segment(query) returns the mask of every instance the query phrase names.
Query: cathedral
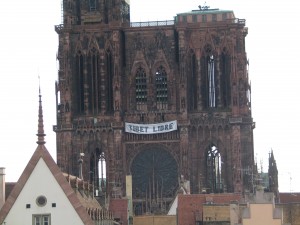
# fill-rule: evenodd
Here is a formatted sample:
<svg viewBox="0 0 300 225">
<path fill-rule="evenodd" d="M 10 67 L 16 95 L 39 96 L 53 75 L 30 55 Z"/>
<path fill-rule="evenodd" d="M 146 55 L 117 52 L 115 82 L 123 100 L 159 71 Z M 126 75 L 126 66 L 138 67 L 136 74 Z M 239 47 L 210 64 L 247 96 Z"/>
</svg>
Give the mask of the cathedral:
<svg viewBox="0 0 300 225">
<path fill-rule="evenodd" d="M 254 159 L 253 132 L 254 126 L 251 110 L 251 90 L 248 74 L 248 62 L 245 50 L 245 39 L 248 30 L 245 26 L 245 20 L 236 18 L 233 11 L 214 9 L 203 6 L 189 12 L 178 13 L 172 21 L 130 22 L 130 0 L 63 0 L 63 23 L 54 27 L 60 40 L 56 59 L 59 63 L 58 78 L 56 84 L 57 123 L 54 127 L 57 143 L 57 163 L 62 171 L 87 180 L 95 185 L 97 193 L 109 199 L 126 197 L 130 188 L 134 215 L 141 215 L 151 213 L 166 213 L 178 191 L 182 186 L 190 194 L 213 193 L 239 193 L 252 192 L 254 184 L 253 175 L 256 170 Z"/>
</svg>

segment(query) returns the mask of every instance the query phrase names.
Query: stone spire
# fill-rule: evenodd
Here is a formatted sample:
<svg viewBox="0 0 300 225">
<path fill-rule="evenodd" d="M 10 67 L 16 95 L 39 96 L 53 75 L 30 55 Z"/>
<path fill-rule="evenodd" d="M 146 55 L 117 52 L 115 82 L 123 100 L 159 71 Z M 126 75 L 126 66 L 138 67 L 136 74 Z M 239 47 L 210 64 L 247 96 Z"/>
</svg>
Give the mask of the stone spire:
<svg viewBox="0 0 300 225">
<path fill-rule="evenodd" d="M 38 141 L 36 143 L 39 145 L 44 145 L 46 143 L 44 139 L 45 134 L 44 133 L 43 116 L 42 104 L 41 95 L 41 91 L 39 86 L 39 105 L 38 122 L 38 134 L 37 132 Z"/>
</svg>

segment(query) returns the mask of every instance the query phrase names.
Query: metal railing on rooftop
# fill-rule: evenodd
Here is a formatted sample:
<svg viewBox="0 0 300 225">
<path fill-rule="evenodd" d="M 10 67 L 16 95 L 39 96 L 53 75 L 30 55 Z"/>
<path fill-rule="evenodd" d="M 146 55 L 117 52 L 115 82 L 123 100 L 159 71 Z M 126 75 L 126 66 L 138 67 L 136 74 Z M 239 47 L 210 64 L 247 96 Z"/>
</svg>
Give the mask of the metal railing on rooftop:
<svg viewBox="0 0 300 225">
<path fill-rule="evenodd" d="M 140 22 L 132 22 L 130 23 L 130 27 L 142 27 L 159 26 L 171 26 L 175 24 L 174 20 L 166 20 L 164 21 L 156 21 Z"/>
<path fill-rule="evenodd" d="M 178 23 L 178 21 L 172 20 L 166 20 L 162 21 L 155 21 L 137 22 L 132 22 L 130 23 L 130 27 L 148 27 L 167 26 L 172 26 Z M 68 25 L 62 24 L 60 24 L 55 26 L 55 30 L 58 34 L 59 33 L 65 29 L 69 29 L 73 26 L 69 24 Z M 234 23 L 238 24 L 245 25 L 246 21 L 245 19 L 241 19 L 236 18 L 232 19 L 228 19 L 223 21 L 225 22 Z M 220 22 L 222 21 L 218 21 L 216 22 Z"/>
</svg>

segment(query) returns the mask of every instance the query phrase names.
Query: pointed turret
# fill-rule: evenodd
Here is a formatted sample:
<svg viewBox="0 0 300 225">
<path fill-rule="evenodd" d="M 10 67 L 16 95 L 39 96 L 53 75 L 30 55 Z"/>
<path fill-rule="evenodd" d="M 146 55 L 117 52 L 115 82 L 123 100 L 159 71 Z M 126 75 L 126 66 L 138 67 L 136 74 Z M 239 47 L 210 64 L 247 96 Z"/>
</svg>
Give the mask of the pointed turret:
<svg viewBox="0 0 300 225">
<path fill-rule="evenodd" d="M 278 171 L 275 158 L 273 152 L 272 148 L 271 151 L 269 154 L 269 166 L 268 170 L 269 180 L 269 190 L 274 193 L 275 197 L 275 201 L 278 202 L 279 193 L 278 186 Z"/>
<path fill-rule="evenodd" d="M 37 132 L 38 141 L 36 143 L 39 145 L 44 145 L 46 143 L 44 139 L 45 134 L 44 133 L 43 115 L 42 104 L 41 95 L 41 91 L 39 86 L 39 104 L 38 121 L 38 134 Z"/>
</svg>

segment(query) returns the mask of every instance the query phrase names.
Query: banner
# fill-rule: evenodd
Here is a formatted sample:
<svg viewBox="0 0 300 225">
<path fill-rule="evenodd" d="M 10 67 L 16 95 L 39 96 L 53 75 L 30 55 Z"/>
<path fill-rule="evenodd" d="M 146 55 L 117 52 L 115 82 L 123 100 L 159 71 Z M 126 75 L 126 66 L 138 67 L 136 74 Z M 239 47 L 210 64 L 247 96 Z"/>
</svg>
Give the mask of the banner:
<svg viewBox="0 0 300 225">
<path fill-rule="evenodd" d="M 125 122 L 125 132 L 139 134 L 154 134 L 170 132 L 176 130 L 177 130 L 177 122 L 175 119 L 174 121 L 164 122 L 165 123 L 151 124 L 141 124 L 129 123 Z"/>
</svg>

